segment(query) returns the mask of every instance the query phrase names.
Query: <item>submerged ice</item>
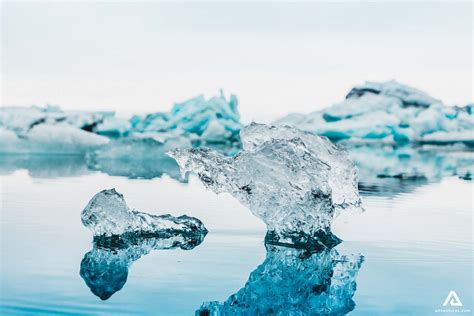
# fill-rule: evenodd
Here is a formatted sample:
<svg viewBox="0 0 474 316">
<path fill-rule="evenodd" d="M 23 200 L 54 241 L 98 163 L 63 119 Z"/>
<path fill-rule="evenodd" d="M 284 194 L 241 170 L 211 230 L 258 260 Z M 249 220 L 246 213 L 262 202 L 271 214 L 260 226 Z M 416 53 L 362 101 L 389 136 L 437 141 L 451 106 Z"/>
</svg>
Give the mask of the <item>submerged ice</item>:
<svg viewBox="0 0 474 316">
<path fill-rule="evenodd" d="M 189 171 L 196 173 L 205 186 L 217 193 L 228 192 L 251 210 L 253 214 L 265 222 L 272 237 L 280 242 L 295 244 L 309 244 L 321 236 L 321 232 L 330 233 L 331 222 L 341 210 L 352 207 L 356 208 L 361 206 L 357 188 L 357 176 L 355 168 L 346 151 L 341 147 L 332 143 L 326 139 L 293 128 L 268 126 L 254 123 L 241 130 L 243 150 L 234 157 L 227 157 L 213 150 L 201 148 L 185 150 L 179 149 L 169 154 L 178 162 L 183 174 Z"/>
<path fill-rule="evenodd" d="M 289 248 L 271 245 L 267 245 L 267 253 L 265 261 L 254 271 L 250 275 L 248 280 L 244 287 L 223 302 L 205 302 L 196 312 L 197 316 L 242 315 L 343 315 L 353 310 L 355 306 L 353 299 L 356 289 L 356 277 L 363 262 L 363 256 L 354 254 L 341 255 L 334 249 L 328 249 L 318 252 L 312 253 L 302 249 Z"/>
<path fill-rule="evenodd" d="M 113 189 L 100 191 L 92 198 L 82 212 L 81 217 L 82 223 L 91 230 L 95 236 L 123 236 L 123 238 L 132 238 L 129 236 L 169 237 L 178 234 L 206 234 L 207 230 L 201 221 L 196 218 L 184 215 L 177 217 L 172 216 L 168 214 L 157 216 L 129 209 L 122 195 Z"/>
<path fill-rule="evenodd" d="M 293 113 L 279 120 L 274 124 L 293 126 L 303 130 L 328 137 L 335 141 L 358 142 L 414 143 L 443 145 L 460 142 L 470 146 L 474 146 L 474 116 L 472 104 L 462 107 L 448 107 L 438 100 L 417 89 L 399 83 L 394 81 L 380 83 L 370 82 L 354 87 L 348 94 L 345 100 L 322 110 L 308 114 L 301 114 Z"/>
</svg>

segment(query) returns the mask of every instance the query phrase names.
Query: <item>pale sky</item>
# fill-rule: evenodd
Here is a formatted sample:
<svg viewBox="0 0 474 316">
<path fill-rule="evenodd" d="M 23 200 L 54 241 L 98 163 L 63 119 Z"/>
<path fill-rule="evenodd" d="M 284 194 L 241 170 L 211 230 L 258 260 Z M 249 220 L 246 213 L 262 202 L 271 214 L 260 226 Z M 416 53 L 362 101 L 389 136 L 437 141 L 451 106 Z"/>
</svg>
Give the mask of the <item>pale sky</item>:
<svg viewBox="0 0 474 316">
<path fill-rule="evenodd" d="M 318 2 L 293 4 L 253 3 L 113 3 L 85 2 L 49 2 L 26 3 L 2 2 L 2 55 L 2 105 L 37 105 L 54 104 L 66 109 L 99 110 L 115 110 L 121 115 L 169 110 L 174 102 L 182 101 L 201 93 L 211 96 L 223 88 L 226 94 L 235 93 L 240 101 L 239 109 L 244 121 L 275 119 L 289 112 L 311 112 L 342 100 L 351 87 L 366 81 L 381 81 L 395 79 L 423 90 L 449 104 L 463 105 L 473 100 L 473 50 L 472 2 L 421 2 L 377 3 L 363 2 L 341 3 Z"/>
</svg>

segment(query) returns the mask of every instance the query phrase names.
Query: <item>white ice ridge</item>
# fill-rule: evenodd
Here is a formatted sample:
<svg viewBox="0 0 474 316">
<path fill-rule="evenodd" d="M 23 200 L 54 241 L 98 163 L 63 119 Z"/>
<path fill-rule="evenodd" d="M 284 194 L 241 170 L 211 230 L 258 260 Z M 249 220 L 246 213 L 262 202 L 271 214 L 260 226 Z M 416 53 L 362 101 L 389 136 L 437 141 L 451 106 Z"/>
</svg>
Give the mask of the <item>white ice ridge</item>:
<svg viewBox="0 0 474 316">
<path fill-rule="evenodd" d="M 327 137 L 336 141 L 371 143 L 371 142 L 400 143 L 414 143 L 443 145 L 459 142 L 467 145 L 474 146 L 474 108 L 473 103 L 463 107 L 451 107 L 421 91 L 394 81 L 380 83 L 368 82 L 363 85 L 354 87 L 349 93 L 344 101 L 319 111 L 306 114 L 292 113 L 274 123 L 278 125 L 287 125 Z"/>
<path fill-rule="evenodd" d="M 358 192 L 356 170 L 345 149 L 321 137 L 289 127 L 276 127 L 253 123 L 242 129 L 240 135 L 244 149 L 234 157 L 227 157 L 215 151 L 203 148 L 191 149 L 178 149 L 169 154 L 176 159 L 183 174 L 190 171 L 196 173 L 207 188 L 211 189 L 216 193 L 228 192 L 251 210 L 253 214 L 263 220 L 266 224 L 271 236 L 283 242 L 295 243 L 304 243 L 309 239 L 320 235 L 321 231 L 329 232 L 332 221 L 340 211 L 350 207 L 359 208 L 361 203 Z"/>
<path fill-rule="evenodd" d="M 168 214 L 157 216 L 129 209 L 122 195 L 114 189 L 100 191 L 92 198 L 82 212 L 81 217 L 82 223 L 91 230 L 95 236 L 114 236 L 131 234 L 155 237 L 165 237 L 177 234 L 206 234 L 207 230 L 199 219 L 184 215 L 177 217 L 172 216 Z"/>
</svg>

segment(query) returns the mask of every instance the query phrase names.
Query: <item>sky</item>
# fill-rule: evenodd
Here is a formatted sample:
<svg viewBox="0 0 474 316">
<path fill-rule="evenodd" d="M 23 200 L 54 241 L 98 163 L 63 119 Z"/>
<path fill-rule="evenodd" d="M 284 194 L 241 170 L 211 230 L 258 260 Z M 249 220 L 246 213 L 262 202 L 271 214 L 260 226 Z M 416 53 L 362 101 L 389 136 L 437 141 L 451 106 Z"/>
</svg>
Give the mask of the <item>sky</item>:
<svg viewBox="0 0 474 316">
<path fill-rule="evenodd" d="M 270 121 L 291 112 L 311 112 L 341 101 L 353 86 L 368 81 L 384 81 L 394 79 L 425 91 L 448 104 L 462 105 L 473 101 L 473 6 L 471 2 L 356 2 L 332 3 L 328 2 L 284 3 L 261 2 L 221 3 L 95 2 L 1 2 L 1 43 L 2 105 L 59 105 L 64 109 L 97 110 L 113 110 L 122 115 L 170 110 L 174 102 L 180 102 L 200 94 L 210 97 L 223 89 L 226 95 L 233 93 L 239 98 L 239 110 L 244 121 Z"/>
</svg>

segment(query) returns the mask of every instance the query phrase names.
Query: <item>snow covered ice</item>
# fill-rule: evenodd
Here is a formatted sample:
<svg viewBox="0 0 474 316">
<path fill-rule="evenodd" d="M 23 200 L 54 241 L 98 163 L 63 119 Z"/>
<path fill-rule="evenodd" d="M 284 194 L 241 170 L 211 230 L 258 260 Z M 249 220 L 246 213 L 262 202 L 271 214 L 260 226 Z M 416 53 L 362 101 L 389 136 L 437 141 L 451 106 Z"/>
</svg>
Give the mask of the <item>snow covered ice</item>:
<svg viewBox="0 0 474 316">
<path fill-rule="evenodd" d="M 103 300 L 107 300 L 116 292 L 122 289 L 127 280 L 130 265 L 153 250 L 161 250 L 179 248 L 186 250 L 190 250 L 199 245 L 204 240 L 204 235 L 200 234 L 194 235 L 188 235 L 179 234 L 169 237 L 145 237 L 135 236 L 132 238 L 119 239 L 111 237 L 100 237 L 94 239 L 93 249 L 85 254 L 80 266 L 80 275 L 93 293 Z"/>
<path fill-rule="evenodd" d="M 137 235 L 141 236 L 160 237 L 168 237 L 180 234 L 206 234 L 207 230 L 201 221 L 195 218 L 184 215 L 178 217 L 174 217 L 168 214 L 157 216 L 129 209 L 122 195 L 113 189 L 100 191 L 92 198 L 82 212 L 81 217 L 82 223 L 91 230 L 95 236 L 123 236 L 123 238 L 133 238 Z"/>
<path fill-rule="evenodd" d="M 292 113 L 274 123 L 278 125 L 288 125 L 320 135 L 328 137 L 335 141 L 366 143 L 381 142 L 398 144 L 402 143 L 433 144 L 442 145 L 460 142 L 470 146 L 474 146 L 474 117 L 472 104 L 462 107 L 450 107 L 421 91 L 394 81 L 380 83 L 370 82 L 353 88 L 343 101 L 320 111 L 307 114 Z"/>
<path fill-rule="evenodd" d="M 183 174 L 190 171 L 196 173 L 205 186 L 217 193 L 228 192 L 251 210 L 253 214 L 265 222 L 273 241 L 283 243 L 307 245 L 318 241 L 323 234 L 330 233 L 331 223 L 341 210 L 360 207 L 361 202 L 358 194 L 356 170 L 346 151 L 341 147 L 332 143 L 326 139 L 293 128 L 268 126 L 254 123 L 242 129 L 240 136 L 244 149 L 234 157 L 227 157 L 213 150 L 202 148 L 185 150 L 180 148 L 169 154 L 178 162 Z"/>
<path fill-rule="evenodd" d="M 311 253 L 306 250 L 271 245 L 267 245 L 266 259 L 256 270 L 251 273 L 245 286 L 222 303 L 216 301 L 203 303 L 201 307 L 196 311 L 196 316 L 207 315 L 211 316 L 226 315 L 340 315 L 346 314 L 353 310 L 355 306 L 353 299 L 356 289 L 356 277 L 363 262 L 363 256 L 355 254 L 341 255 L 334 248 Z"/>
</svg>

